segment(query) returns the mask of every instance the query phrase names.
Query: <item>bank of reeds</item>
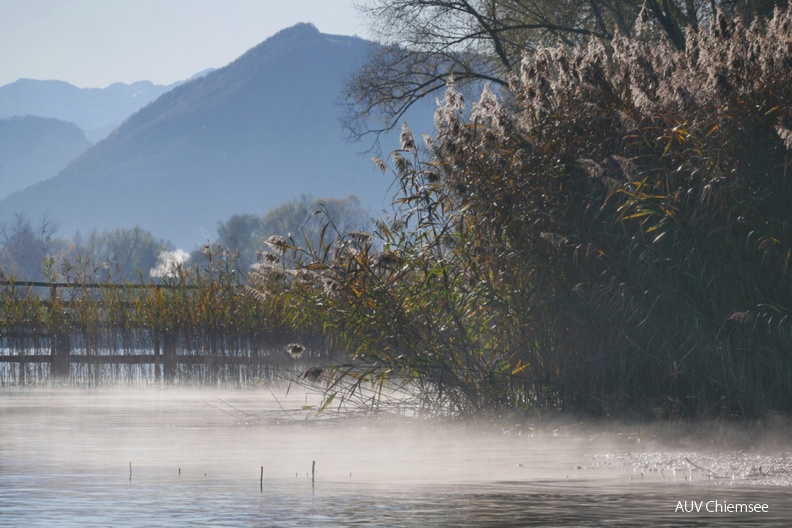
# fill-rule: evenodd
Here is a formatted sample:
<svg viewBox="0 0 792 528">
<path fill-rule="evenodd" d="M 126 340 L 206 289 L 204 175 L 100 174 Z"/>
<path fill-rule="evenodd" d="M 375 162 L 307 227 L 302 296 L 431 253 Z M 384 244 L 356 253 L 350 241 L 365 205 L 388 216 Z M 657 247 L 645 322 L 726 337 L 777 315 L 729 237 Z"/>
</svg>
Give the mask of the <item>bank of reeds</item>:
<svg viewBox="0 0 792 528">
<path fill-rule="evenodd" d="M 71 365 L 70 381 L 80 384 L 98 384 L 111 381 L 152 382 L 161 380 L 162 358 L 168 348 L 180 357 L 193 356 L 201 360 L 191 363 L 186 358 L 175 372 L 173 381 L 183 384 L 214 383 L 253 385 L 256 379 L 281 376 L 278 370 L 294 368 L 296 362 L 282 350 L 286 343 L 299 340 L 310 348 L 305 359 L 328 353 L 321 333 L 309 326 L 301 329 L 299 339 L 293 327 L 284 320 L 283 304 L 275 297 L 263 303 L 250 297 L 234 271 L 233 256 L 220 248 L 206 249 L 206 263 L 191 269 L 181 268 L 159 282 L 124 284 L 105 279 L 97 281 L 93 275 L 68 264 L 57 270 L 49 269 L 50 283 L 17 283 L 9 279 L 0 288 L 0 342 L 5 354 L 24 357 L 49 355 L 57 338 L 65 339 L 70 353 L 88 357 L 86 361 Z M 4 383 L 47 381 L 51 378 L 47 363 L 30 361 L 22 364 L 4 363 Z M 141 356 L 157 354 L 159 366 L 150 362 L 108 361 L 107 356 Z M 267 358 L 263 361 L 235 364 L 214 358 Z"/>
<path fill-rule="evenodd" d="M 394 215 L 371 235 L 334 233 L 330 223 L 321 246 L 300 251 L 286 239 L 274 241 L 273 265 L 265 266 L 254 289 L 285 293 L 295 320 L 321 321 L 329 335 L 352 348 L 351 361 L 326 374 L 331 384 L 344 377 L 352 383 L 407 382 L 427 404 L 452 412 L 559 409 L 647 417 L 708 416 L 756 416 L 771 411 L 792 412 L 792 238 L 792 177 L 788 174 L 792 163 L 792 10 L 747 26 L 718 14 L 711 27 L 690 32 L 686 50 L 616 37 L 608 48 L 596 40 L 581 48 L 542 48 L 524 59 L 521 78 L 514 79 L 506 106 L 489 89 L 469 109 L 451 86 L 436 116 L 436 139 L 426 138 L 426 151 L 421 153 L 407 127 L 391 164 L 376 160 L 381 169 L 392 172 L 398 185 Z"/>
</svg>

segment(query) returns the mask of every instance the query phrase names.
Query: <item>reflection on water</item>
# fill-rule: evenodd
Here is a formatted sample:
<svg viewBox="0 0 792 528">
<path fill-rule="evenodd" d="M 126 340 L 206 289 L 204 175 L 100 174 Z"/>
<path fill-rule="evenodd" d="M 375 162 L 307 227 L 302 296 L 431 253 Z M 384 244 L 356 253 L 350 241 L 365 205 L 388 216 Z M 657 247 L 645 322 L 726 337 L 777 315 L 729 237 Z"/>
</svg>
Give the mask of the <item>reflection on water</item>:
<svg viewBox="0 0 792 528">
<path fill-rule="evenodd" d="M 618 525 L 622 526 L 739 525 L 788 525 L 792 514 L 790 489 L 728 486 L 705 480 L 668 480 L 623 469 L 580 471 L 590 457 L 614 449 L 646 449 L 624 439 L 619 445 L 562 435 L 471 430 L 460 426 L 431 426 L 392 419 L 306 421 L 300 410 L 305 394 L 275 399 L 267 392 L 208 393 L 171 391 L 113 392 L 9 391 L 0 393 L 0 526 L 391 526 L 438 527 Z M 681 500 L 690 510 L 694 502 L 717 500 L 721 503 L 767 503 L 769 513 L 716 513 L 675 511 Z M 318 464 L 315 482 L 310 479 L 311 462 Z"/>
</svg>

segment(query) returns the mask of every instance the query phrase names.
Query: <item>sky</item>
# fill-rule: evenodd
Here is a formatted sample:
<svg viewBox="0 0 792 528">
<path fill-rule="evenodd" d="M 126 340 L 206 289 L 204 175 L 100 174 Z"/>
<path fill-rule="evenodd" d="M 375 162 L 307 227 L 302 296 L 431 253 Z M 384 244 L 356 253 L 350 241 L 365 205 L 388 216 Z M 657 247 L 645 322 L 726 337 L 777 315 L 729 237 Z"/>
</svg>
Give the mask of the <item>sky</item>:
<svg viewBox="0 0 792 528">
<path fill-rule="evenodd" d="M 115 82 L 129 83 L 146 79 L 157 84 L 168 84 L 188 78 L 204 69 L 222 67 L 280 30 L 302 22 L 311 22 L 323 33 L 369 37 L 365 24 L 355 8 L 353 0 L 0 0 L 0 86 L 25 78 L 43 80 L 62 80 L 79 87 L 105 87 Z"/>
</svg>

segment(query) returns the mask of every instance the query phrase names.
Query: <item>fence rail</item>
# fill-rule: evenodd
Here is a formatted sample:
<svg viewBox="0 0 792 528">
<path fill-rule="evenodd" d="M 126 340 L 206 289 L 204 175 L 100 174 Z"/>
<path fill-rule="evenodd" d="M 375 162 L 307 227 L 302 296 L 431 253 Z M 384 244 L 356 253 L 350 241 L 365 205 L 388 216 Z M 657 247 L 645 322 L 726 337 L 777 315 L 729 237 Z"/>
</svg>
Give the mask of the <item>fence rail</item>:
<svg viewBox="0 0 792 528">
<path fill-rule="evenodd" d="M 99 321 L 90 325 L 80 324 L 80 304 L 58 297 L 62 291 L 77 292 L 89 289 L 99 289 L 105 292 L 122 289 L 144 293 L 149 289 L 180 289 L 193 292 L 197 289 L 193 285 L 136 284 L 78 284 L 58 282 L 0 281 L 0 288 L 27 288 L 30 303 L 37 302 L 45 314 L 56 306 L 60 313 L 52 313 L 66 324 L 26 328 L 17 324 L 15 328 L 5 328 L 0 318 L 0 385 L 27 383 L 41 378 L 67 380 L 79 374 L 95 380 L 110 366 L 129 372 L 150 372 L 155 379 L 170 383 L 178 379 L 188 382 L 195 378 L 215 380 L 219 377 L 249 379 L 274 368 L 294 368 L 296 361 L 283 351 L 286 344 L 297 340 L 308 346 L 308 352 L 301 362 L 331 354 L 323 337 L 317 334 L 297 336 L 293 327 L 278 326 L 271 321 L 262 321 L 261 326 L 239 330 L 233 325 L 208 329 L 199 324 L 164 329 L 126 322 L 113 322 L 103 313 L 102 296 L 98 295 L 94 305 L 99 307 Z M 48 299 L 32 292 L 34 288 L 49 294 Z M 239 297 L 230 297 L 230 302 L 252 302 Z"/>
</svg>

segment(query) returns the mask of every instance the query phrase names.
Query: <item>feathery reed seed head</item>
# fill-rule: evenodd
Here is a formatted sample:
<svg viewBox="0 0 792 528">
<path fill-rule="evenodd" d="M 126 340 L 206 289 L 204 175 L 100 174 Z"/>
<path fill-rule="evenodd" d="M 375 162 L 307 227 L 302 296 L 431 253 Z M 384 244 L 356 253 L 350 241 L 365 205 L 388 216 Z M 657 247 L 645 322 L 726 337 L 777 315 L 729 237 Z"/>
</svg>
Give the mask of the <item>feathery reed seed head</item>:
<svg viewBox="0 0 792 528">
<path fill-rule="evenodd" d="M 413 136 L 406 122 L 403 122 L 402 129 L 400 135 L 400 145 L 402 150 L 410 152 L 415 152 L 417 149 Z"/>
<path fill-rule="evenodd" d="M 264 251 L 259 251 L 257 257 L 259 262 L 268 265 L 274 265 L 278 264 L 281 260 L 279 256 L 273 253 L 268 252 Z"/>
<path fill-rule="evenodd" d="M 360 230 L 356 230 L 348 233 L 346 236 L 355 243 L 361 246 L 370 245 L 373 241 L 373 236 L 369 233 Z"/>
<path fill-rule="evenodd" d="M 372 157 L 371 159 L 375 164 L 375 165 L 380 171 L 384 173 L 387 172 L 388 168 L 387 164 L 380 158 L 378 157 Z"/>
<path fill-rule="evenodd" d="M 281 254 L 285 253 L 289 246 L 288 242 L 285 237 L 278 235 L 272 235 L 264 242 L 269 246 L 275 251 Z"/>
</svg>

